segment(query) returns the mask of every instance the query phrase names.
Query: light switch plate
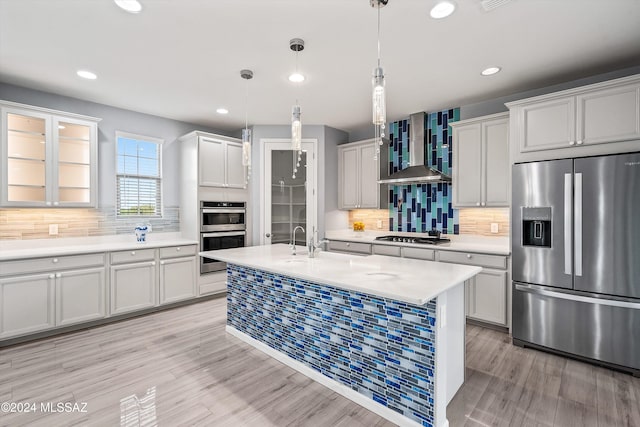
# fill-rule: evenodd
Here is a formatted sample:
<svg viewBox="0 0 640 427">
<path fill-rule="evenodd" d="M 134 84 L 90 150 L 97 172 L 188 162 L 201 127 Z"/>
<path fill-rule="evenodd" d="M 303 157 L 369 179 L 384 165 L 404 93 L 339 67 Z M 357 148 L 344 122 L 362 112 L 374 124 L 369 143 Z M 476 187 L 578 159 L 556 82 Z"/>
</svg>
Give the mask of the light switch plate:
<svg viewBox="0 0 640 427">
<path fill-rule="evenodd" d="M 497 223 L 491 223 L 491 233 L 498 233 L 499 231 L 499 224 Z"/>
<path fill-rule="evenodd" d="M 377 228 L 380 229 L 383 227 L 383 221 L 381 220 L 377 220 Z"/>
<path fill-rule="evenodd" d="M 49 235 L 58 235 L 58 224 L 50 224 L 49 227 Z"/>
</svg>

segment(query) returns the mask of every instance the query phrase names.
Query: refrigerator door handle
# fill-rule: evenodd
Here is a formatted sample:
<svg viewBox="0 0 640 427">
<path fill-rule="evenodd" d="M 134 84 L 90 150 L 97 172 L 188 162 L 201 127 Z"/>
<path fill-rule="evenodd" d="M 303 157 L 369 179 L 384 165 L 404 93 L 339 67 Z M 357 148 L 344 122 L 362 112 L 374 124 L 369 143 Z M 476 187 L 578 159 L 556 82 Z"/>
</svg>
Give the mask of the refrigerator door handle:
<svg viewBox="0 0 640 427">
<path fill-rule="evenodd" d="M 571 234 L 572 224 L 572 218 L 573 214 L 572 209 L 572 174 L 568 173 L 564 175 L 564 273 L 568 275 L 572 275 L 572 238 Z"/>
<path fill-rule="evenodd" d="M 596 298 L 569 293 L 542 289 L 533 285 L 519 284 L 514 283 L 515 290 L 523 292 L 541 295 L 561 299 L 586 303 L 600 305 L 619 307 L 640 310 L 640 303 L 635 302 L 600 298 Z"/>
<path fill-rule="evenodd" d="M 582 276 L 582 248 L 583 244 L 582 239 L 582 221 L 583 205 L 582 201 L 583 191 L 583 173 L 575 173 L 575 194 L 574 201 L 575 205 L 574 207 L 575 215 L 574 222 L 575 256 L 575 276 Z"/>
</svg>

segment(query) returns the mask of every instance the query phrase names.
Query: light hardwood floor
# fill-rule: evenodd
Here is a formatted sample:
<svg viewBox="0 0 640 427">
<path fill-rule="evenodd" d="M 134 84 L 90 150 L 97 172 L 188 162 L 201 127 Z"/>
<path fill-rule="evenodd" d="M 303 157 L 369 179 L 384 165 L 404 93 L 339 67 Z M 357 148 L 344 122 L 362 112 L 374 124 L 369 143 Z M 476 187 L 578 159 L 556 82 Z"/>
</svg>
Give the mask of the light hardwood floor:
<svg viewBox="0 0 640 427">
<path fill-rule="evenodd" d="M 212 426 L 390 426 L 390 423 L 225 333 L 225 299 L 218 299 L 0 350 L 0 402 L 37 403 L 37 411 L 30 413 L 0 413 L 0 426 L 61 426 L 65 425 L 114 426 L 156 425 L 161 426 L 193 425 Z M 511 346 L 507 334 L 470 325 L 467 331 L 467 380 L 447 409 L 450 426 L 640 426 L 640 379 L 556 356 Z M 40 402 L 86 402 L 86 413 L 43 413 Z"/>
</svg>

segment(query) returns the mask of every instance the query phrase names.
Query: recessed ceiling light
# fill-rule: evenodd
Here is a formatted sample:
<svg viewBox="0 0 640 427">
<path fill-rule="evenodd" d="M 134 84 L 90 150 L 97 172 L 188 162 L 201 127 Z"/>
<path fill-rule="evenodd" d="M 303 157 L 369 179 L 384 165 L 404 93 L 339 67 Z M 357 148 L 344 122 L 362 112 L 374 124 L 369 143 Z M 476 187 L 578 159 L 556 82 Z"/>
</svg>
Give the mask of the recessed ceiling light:
<svg viewBox="0 0 640 427">
<path fill-rule="evenodd" d="M 501 68 L 499 67 L 493 66 L 495 67 L 489 67 L 482 71 L 481 74 L 484 76 L 488 76 L 493 75 L 501 71 Z"/>
<path fill-rule="evenodd" d="M 128 12 L 133 13 L 138 13 L 142 10 L 142 6 L 139 1 L 135 0 L 114 0 L 114 1 L 119 7 Z"/>
<path fill-rule="evenodd" d="M 219 108 L 215 111 L 219 114 L 223 114 L 221 115 L 228 114 L 228 109 L 224 108 Z"/>
<path fill-rule="evenodd" d="M 447 17 L 453 13 L 456 7 L 454 3 L 449 1 L 441 1 L 436 4 L 430 11 L 430 16 L 435 19 L 439 19 Z"/>
<path fill-rule="evenodd" d="M 90 71 L 86 70 L 78 70 L 77 73 L 78 76 L 83 78 L 93 80 L 97 79 L 97 75 L 94 73 Z"/>
<path fill-rule="evenodd" d="M 289 76 L 289 80 L 292 82 L 297 83 L 304 81 L 305 79 L 304 75 L 300 74 L 302 73 L 295 72 L 297 73 L 294 73 Z"/>
</svg>

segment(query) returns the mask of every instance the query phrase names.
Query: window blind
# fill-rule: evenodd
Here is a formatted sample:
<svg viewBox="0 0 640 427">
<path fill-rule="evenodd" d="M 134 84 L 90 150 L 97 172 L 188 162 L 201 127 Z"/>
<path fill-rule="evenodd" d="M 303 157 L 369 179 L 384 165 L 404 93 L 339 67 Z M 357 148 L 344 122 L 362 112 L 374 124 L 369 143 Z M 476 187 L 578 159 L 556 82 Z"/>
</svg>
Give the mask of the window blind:
<svg viewBox="0 0 640 427">
<path fill-rule="evenodd" d="M 162 142 L 154 138 L 135 137 L 124 134 L 117 134 L 117 173 L 116 194 L 117 200 L 116 215 L 123 217 L 137 216 L 152 217 L 159 217 L 162 213 L 161 143 Z"/>
</svg>

